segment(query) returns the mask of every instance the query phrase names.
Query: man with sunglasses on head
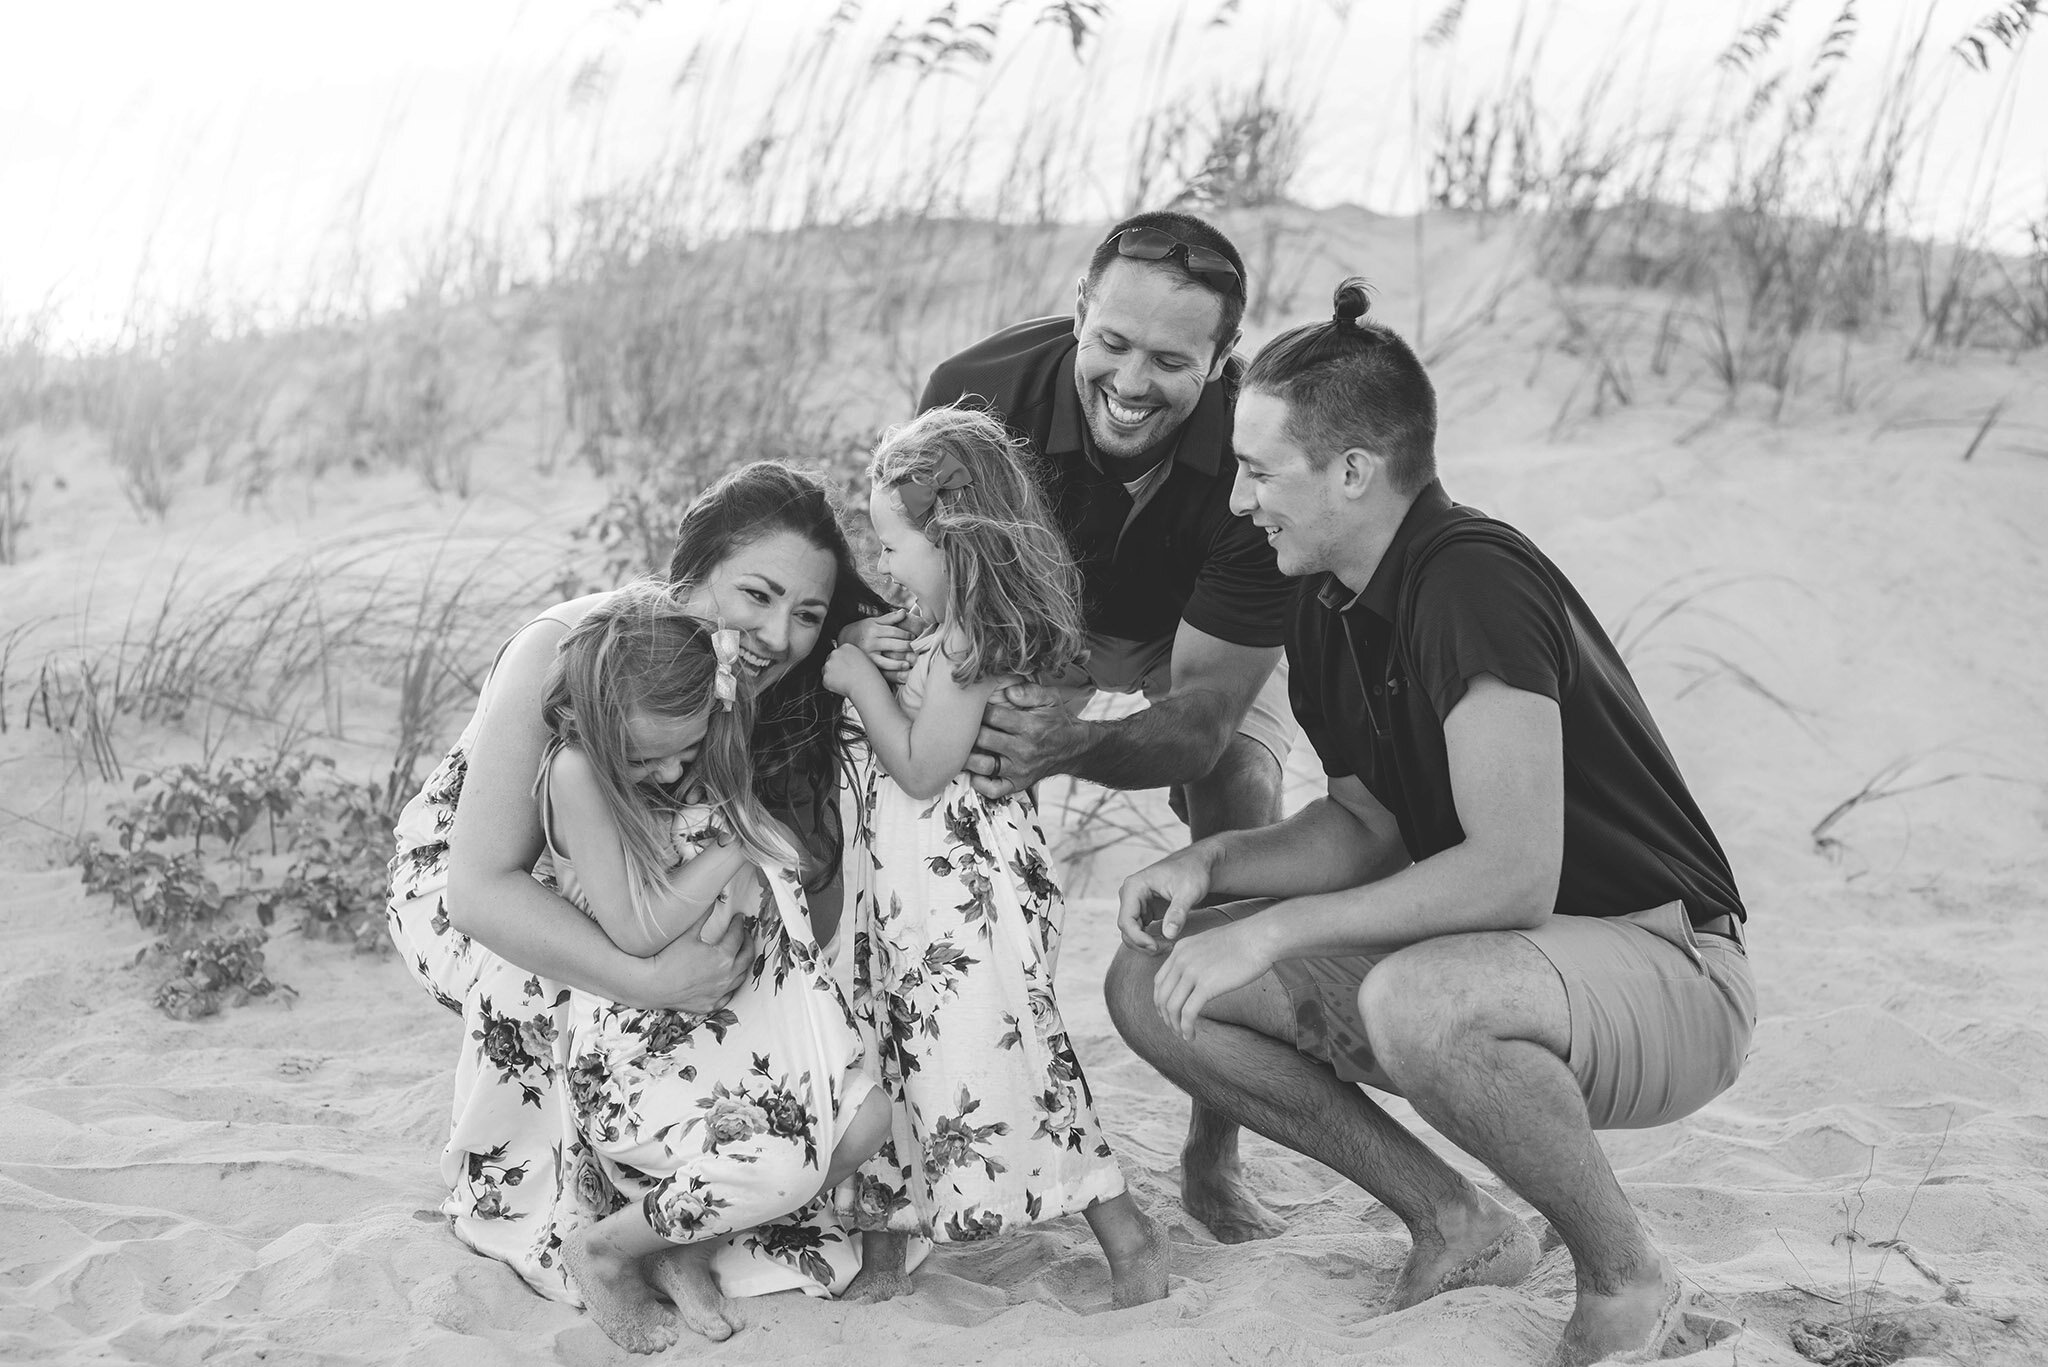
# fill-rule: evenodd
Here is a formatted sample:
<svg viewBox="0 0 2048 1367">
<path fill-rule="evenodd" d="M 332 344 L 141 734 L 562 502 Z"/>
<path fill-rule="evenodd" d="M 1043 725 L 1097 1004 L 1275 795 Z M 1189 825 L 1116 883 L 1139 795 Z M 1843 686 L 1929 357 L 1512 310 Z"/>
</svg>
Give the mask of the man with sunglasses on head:
<svg viewBox="0 0 2048 1367">
<path fill-rule="evenodd" d="M 1039 455 L 1058 516 L 1083 570 L 1090 656 L 1073 675 L 1056 683 L 1013 685 L 990 702 L 970 766 L 980 791 L 998 798 L 1063 773 L 1118 789 L 1171 787 L 1172 806 L 1195 837 L 1270 824 L 1281 817 L 1282 764 L 1296 734 L 1280 663 L 1285 607 L 1293 591 L 1262 532 L 1231 512 L 1233 410 L 1244 362 L 1233 354 L 1246 301 L 1243 259 L 1222 232 L 1191 214 L 1153 211 L 1120 222 L 1097 246 L 1081 281 L 1074 314 L 1021 322 L 978 343 L 935 368 L 918 410 L 958 402 L 990 407 Z M 1225 1243 L 1268 1237 L 1284 1228 L 1242 1182 L 1236 1127 L 1196 1102 L 1182 1158 L 1183 1207 Z M 1081 720 L 1079 708 L 1097 690 L 1143 693 L 1151 705 L 1114 721 Z"/>
</svg>

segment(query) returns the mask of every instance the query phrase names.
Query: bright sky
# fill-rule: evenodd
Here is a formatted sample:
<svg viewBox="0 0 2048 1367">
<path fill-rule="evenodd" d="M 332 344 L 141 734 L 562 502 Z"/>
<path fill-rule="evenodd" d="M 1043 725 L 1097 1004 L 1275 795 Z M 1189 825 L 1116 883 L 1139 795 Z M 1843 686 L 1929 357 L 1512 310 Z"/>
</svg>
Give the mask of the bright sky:
<svg viewBox="0 0 2048 1367">
<path fill-rule="evenodd" d="M 449 223 L 520 223 L 654 159 L 662 147 L 752 130 L 768 98 L 787 99 L 793 56 L 840 0 L 666 0 L 636 19 L 596 0 L 358 0 L 344 7 L 257 0 L 0 0 L 0 325 L 48 307 L 67 336 L 107 336 L 134 301 L 291 302 L 339 285 L 349 262 L 388 292 Z M 1052 128 L 1086 146 L 1081 214 L 1116 213 L 1136 113 L 1181 92 L 1205 99 L 1217 84 L 1247 84 L 1262 65 L 1314 114 L 1300 197 L 1400 211 L 1418 203 L 1415 112 L 1494 88 L 1521 25 L 1524 60 L 1542 34 L 1538 102 L 1561 118 L 1575 109 L 1590 71 L 1616 70 L 1607 119 L 1650 121 L 1713 99 L 1717 52 L 1768 4 L 1702 5 L 1674 0 L 1469 0 L 1454 44 L 1430 49 L 1417 42 L 1445 0 L 1243 0 L 1230 27 L 1208 27 L 1220 0 L 1112 0 L 1112 24 L 1084 69 L 1055 30 L 1027 28 L 1039 0 L 1010 0 L 999 79 L 960 76 L 925 88 L 922 109 L 954 128 L 978 99 L 992 147 L 1014 146 L 1018 127 Z M 1945 49 L 1995 0 L 1933 0 L 1931 90 L 1947 82 L 1915 214 L 1952 232 L 1992 182 L 1991 225 L 2009 244 L 2028 216 L 2048 215 L 2048 87 L 2036 59 L 1970 79 Z M 1852 99 L 1903 26 L 1930 12 L 1927 0 L 1863 0 L 1864 36 L 1844 79 Z M 896 16 L 935 10 L 938 0 L 868 0 L 845 51 L 863 50 Z M 1837 7 L 1836 0 L 1801 0 L 1786 51 L 1811 52 Z M 680 96 L 672 87 L 699 39 L 718 55 Z M 961 0 L 963 14 L 988 13 L 998 0 Z"/>
</svg>

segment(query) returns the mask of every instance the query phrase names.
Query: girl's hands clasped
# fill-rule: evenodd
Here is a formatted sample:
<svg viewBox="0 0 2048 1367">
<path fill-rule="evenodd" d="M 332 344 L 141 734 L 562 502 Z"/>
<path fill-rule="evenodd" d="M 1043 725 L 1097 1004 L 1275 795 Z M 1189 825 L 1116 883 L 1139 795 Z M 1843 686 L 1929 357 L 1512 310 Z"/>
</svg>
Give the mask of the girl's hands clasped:
<svg viewBox="0 0 2048 1367">
<path fill-rule="evenodd" d="M 888 681 L 898 686 L 903 683 L 913 659 L 912 641 L 929 625 L 903 607 L 890 612 L 857 620 L 840 631 L 836 644 L 841 647 L 850 646 L 862 651 Z"/>
</svg>

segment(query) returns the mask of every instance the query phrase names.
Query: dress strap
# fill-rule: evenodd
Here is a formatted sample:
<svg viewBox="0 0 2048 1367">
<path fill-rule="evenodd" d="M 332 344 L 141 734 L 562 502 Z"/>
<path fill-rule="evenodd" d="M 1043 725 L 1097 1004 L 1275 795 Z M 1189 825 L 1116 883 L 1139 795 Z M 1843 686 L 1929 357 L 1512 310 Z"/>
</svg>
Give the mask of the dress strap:
<svg viewBox="0 0 2048 1367">
<path fill-rule="evenodd" d="M 568 743 L 558 736 L 552 736 L 548 742 L 531 791 L 535 800 L 547 854 L 552 859 L 558 861 L 566 858 L 559 849 L 553 836 L 552 785 L 553 763 Z"/>
</svg>

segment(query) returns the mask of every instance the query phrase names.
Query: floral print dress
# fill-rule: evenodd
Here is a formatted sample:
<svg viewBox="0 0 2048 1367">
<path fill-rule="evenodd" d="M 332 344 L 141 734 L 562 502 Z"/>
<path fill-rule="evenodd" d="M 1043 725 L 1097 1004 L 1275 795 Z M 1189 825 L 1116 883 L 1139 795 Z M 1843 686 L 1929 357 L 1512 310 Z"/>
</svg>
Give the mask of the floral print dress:
<svg viewBox="0 0 2048 1367">
<path fill-rule="evenodd" d="M 449 1137 L 440 1164 L 453 1231 L 475 1251 L 506 1263 L 543 1296 L 581 1304 L 560 1258 L 563 1240 L 578 1228 L 660 1188 L 657 1228 L 683 1240 L 739 1225 L 741 1198 L 678 1179 L 690 1162 L 712 1157 L 736 1160 L 744 1144 L 816 1147 L 819 1162 L 828 1161 L 838 1122 L 867 1090 L 843 1075 L 860 1046 L 849 1034 L 844 997 L 824 977 L 797 885 L 774 877 L 775 915 L 761 918 L 752 977 L 722 1010 L 707 1016 L 633 1010 L 577 992 L 511 964 L 449 925 L 445 907 L 450 841 L 469 753 L 491 699 L 487 680 L 474 719 L 398 819 L 388 909 L 389 929 L 402 959 L 423 988 L 462 1019 Z M 741 1297 L 794 1288 L 818 1295 L 842 1290 L 859 1268 L 857 1247 L 826 1202 L 732 1237 L 714 1265 L 725 1293 Z M 801 1017 L 815 1037 L 775 1044 L 759 1071 L 744 1050 L 760 1014 Z M 554 862 L 543 856 L 534 877 L 551 888 L 558 884 Z M 655 1094 L 634 1093 L 634 1079 L 645 1077 Z"/>
<path fill-rule="evenodd" d="M 859 1227 L 919 1232 L 940 1243 L 993 1238 L 1011 1227 L 1071 1214 L 1124 1190 L 1123 1178 L 1093 1111 L 1090 1093 L 1058 1008 L 1052 983 L 1065 901 L 1054 879 L 1034 798 L 1028 791 L 992 803 L 962 774 L 935 799 L 913 799 L 869 755 L 856 765 L 846 792 L 847 882 L 856 1012 L 874 1032 L 883 1086 L 895 1104 L 892 1139 L 842 1192 Z M 913 718 L 937 654 L 935 633 L 922 637 L 898 700 Z"/>
<path fill-rule="evenodd" d="M 865 1052 L 847 1002 L 821 963 L 796 870 L 768 868 L 761 906 L 753 919 L 757 952 L 751 975 L 727 1003 L 709 1014 L 627 1007 L 579 990 L 570 991 L 567 1083 L 577 1132 L 567 1139 L 573 1156 L 592 1155 L 620 1200 L 641 1199 L 651 1228 L 662 1237 L 683 1244 L 754 1229 L 819 1201 L 824 1173 L 847 1121 L 875 1084 L 860 1068 Z M 696 857 L 724 834 L 707 805 L 679 811 L 672 833 L 674 863 Z M 550 829 L 548 854 L 561 896 L 588 911 L 573 865 L 554 845 Z M 546 766 L 539 789 L 544 813 L 549 809 Z"/>
</svg>

